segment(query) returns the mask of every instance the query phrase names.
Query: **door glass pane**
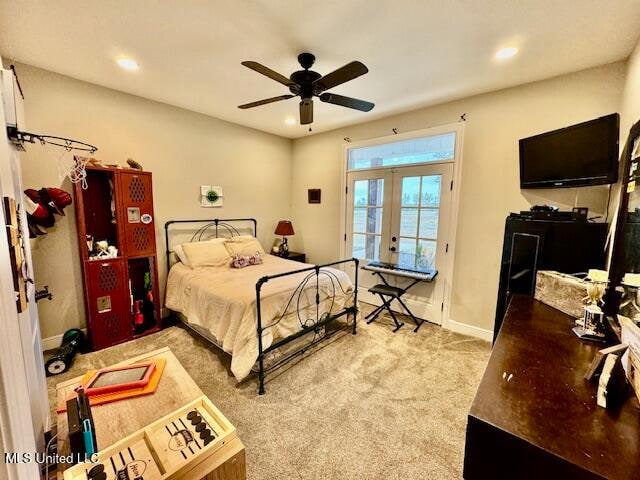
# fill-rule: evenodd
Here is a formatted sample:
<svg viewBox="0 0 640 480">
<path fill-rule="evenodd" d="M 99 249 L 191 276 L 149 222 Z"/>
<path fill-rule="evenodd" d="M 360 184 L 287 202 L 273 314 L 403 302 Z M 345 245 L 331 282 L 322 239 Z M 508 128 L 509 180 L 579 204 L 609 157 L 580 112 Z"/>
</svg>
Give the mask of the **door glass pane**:
<svg viewBox="0 0 640 480">
<path fill-rule="evenodd" d="M 416 266 L 423 267 L 435 267 L 436 247 L 436 240 L 419 240 L 416 253 Z"/>
<path fill-rule="evenodd" d="M 355 207 L 353 217 L 353 232 L 363 233 L 367 232 L 366 227 L 367 207 Z"/>
<path fill-rule="evenodd" d="M 415 265 L 416 251 L 416 240 L 414 239 L 400 238 L 399 242 L 398 257 L 398 263 L 405 265 Z"/>
<path fill-rule="evenodd" d="M 382 210 L 381 206 L 376 208 L 369 208 L 368 211 L 367 223 L 368 227 L 367 230 L 368 232 L 372 231 L 378 234 L 382 234 Z"/>
<path fill-rule="evenodd" d="M 365 245 L 366 241 L 365 239 L 366 235 L 360 234 L 353 234 L 352 249 L 352 253 L 353 257 L 358 258 L 365 258 Z"/>
<path fill-rule="evenodd" d="M 374 180 L 369 180 L 369 205 L 374 206 L 383 206 L 384 179 L 376 179 Z"/>
<path fill-rule="evenodd" d="M 421 202 L 422 206 L 438 207 L 440 203 L 440 193 L 441 175 L 433 175 L 431 176 L 423 176 L 422 179 Z"/>
<path fill-rule="evenodd" d="M 401 202 L 403 207 L 408 206 L 418 206 L 420 199 L 420 183 L 421 177 L 404 177 L 402 180 L 402 191 Z"/>
<path fill-rule="evenodd" d="M 436 239 L 437 237 L 438 222 L 439 216 L 439 210 L 434 208 L 430 208 L 426 209 L 420 209 L 419 237 L 423 238 Z"/>
<path fill-rule="evenodd" d="M 384 179 L 373 179 L 371 180 L 358 180 L 354 182 L 354 206 L 365 206 L 369 205 L 374 206 L 382 206 L 384 193 Z"/>
<path fill-rule="evenodd" d="M 400 231 L 400 236 L 409 237 L 416 237 L 418 229 L 418 208 L 401 208 Z"/>
<path fill-rule="evenodd" d="M 368 205 L 368 180 L 359 180 L 354 182 L 354 196 L 353 194 L 354 202 L 354 206 L 364 206 Z"/>
<path fill-rule="evenodd" d="M 352 256 L 359 259 L 376 260 L 376 261 L 380 259 L 380 243 L 381 239 L 380 235 L 353 234 L 353 241 Z"/>
<path fill-rule="evenodd" d="M 442 134 L 428 136 L 383 144 L 349 149 L 348 156 L 348 169 L 352 170 L 415 164 L 450 160 L 454 160 L 456 135 L 455 131 Z"/>
<path fill-rule="evenodd" d="M 380 254 L 381 236 L 377 235 L 367 235 L 366 258 L 376 261 L 380 261 Z"/>
<path fill-rule="evenodd" d="M 355 207 L 354 212 L 353 233 L 369 233 L 382 234 L 382 207 Z"/>
<path fill-rule="evenodd" d="M 380 260 L 380 250 L 384 194 L 384 178 L 377 179 L 355 180 L 353 186 L 353 229 L 352 256 L 361 259 Z"/>
</svg>

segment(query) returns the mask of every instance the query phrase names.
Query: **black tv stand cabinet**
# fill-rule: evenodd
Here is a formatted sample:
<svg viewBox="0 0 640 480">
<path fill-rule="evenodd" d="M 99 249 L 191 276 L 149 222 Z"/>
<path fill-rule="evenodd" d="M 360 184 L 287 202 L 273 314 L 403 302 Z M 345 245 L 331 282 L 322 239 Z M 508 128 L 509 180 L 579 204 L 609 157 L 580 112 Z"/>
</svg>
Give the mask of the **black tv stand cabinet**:
<svg viewBox="0 0 640 480">
<path fill-rule="evenodd" d="M 608 223 L 594 223 L 583 221 L 574 221 L 528 218 L 524 215 L 511 213 L 506 219 L 494 329 L 494 341 L 497 336 L 510 299 L 513 294 L 533 295 L 535 291 L 536 274 L 538 270 L 553 270 L 570 274 L 585 272 L 594 268 L 604 268 L 606 259 L 605 246 L 608 227 Z"/>
</svg>

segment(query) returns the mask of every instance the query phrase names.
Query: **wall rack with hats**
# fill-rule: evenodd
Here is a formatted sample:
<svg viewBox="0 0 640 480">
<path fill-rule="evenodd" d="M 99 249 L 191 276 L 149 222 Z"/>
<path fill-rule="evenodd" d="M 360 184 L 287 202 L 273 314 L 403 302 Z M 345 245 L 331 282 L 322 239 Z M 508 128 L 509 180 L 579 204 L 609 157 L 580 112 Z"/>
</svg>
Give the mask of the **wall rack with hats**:
<svg viewBox="0 0 640 480">
<path fill-rule="evenodd" d="M 158 286 L 157 263 L 151 173 L 133 169 L 86 166 L 86 190 L 79 183 L 74 185 L 77 231 L 85 291 L 85 305 L 89 339 L 93 349 L 100 349 L 157 331 L 161 326 Z"/>
</svg>

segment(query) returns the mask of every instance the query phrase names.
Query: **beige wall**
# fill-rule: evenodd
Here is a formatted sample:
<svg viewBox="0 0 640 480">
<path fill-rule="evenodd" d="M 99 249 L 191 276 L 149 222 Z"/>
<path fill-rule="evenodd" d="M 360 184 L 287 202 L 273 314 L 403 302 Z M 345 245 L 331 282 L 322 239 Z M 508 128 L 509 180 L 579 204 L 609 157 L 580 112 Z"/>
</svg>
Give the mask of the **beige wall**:
<svg viewBox="0 0 640 480">
<path fill-rule="evenodd" d="M 451 319 L 486 330 L 493 328 L 504 223 L 507 213 L 530 208 L 530 204 L 551 203 L 568 208 L 573 207 L 578 194 L 577 205 L 590 207 L 592 215 L 604 213 L 607 195 L 607 187 L 593 187 L 578 189 L 523 191 L 519 190 L 518 139 L 524 137 L 619 111 L 626 64 L 620 62 L 614 64 L 410 112 L 297 140 L 293 144 L 292 189 L 292 212 L 296 235 L 292 239 L 292 249 L 305 251 L 312 262 L 323 262 L 336 258 L 339 253 L 339 232 L 343 137 L 350 137 L 354 141 L 390 135 L 392 127 L 404 132 L 455 122 L 466 112 L 463 160 L 461 202 L 457 228 L 456 259 L 454 268 Z M 322 205 L 312 205 L 307 203 L 307 188 L 322 188 Z"/>
<path fill-rule="evenodd" d="M 265 245 L 270 245 L 277 220 L 290 216 L 290 173 L 291 141 L 213 118 L 104 88 L 24 65 L 18 65 L 17 69 L 24 92 L 27 127 L 29 131 L 70 137 L 92 143 L 99 147 L 96 157 L 111 162 L 117 161 L 123 164 L 131 156 L 154 174 L 155 219 L 160 268 L 160 287 L 164 290 L 165 278 L 163 224 L 170 218 L 255 217 L 258 221 L 260 238 Z M 56 225 L 48 235 L 32 241 L 37 286 L 48 285 L 55 296 L 53 300 L 39 302 L 42 336 L 47 337 L 62 333 L 69 328 L 85 324 L 81 270 L 79 264 L 74 213 L 71 207 L 66 209 L 67 217 L 57 217 Z M 59 182 L 56 161 L 59 150 L 30 144 L 22 158 L 25 187 L 61 186 L 71 192 L 70 182 Z M 199 188 L 201 184 L 222 185 L 225 195 L 223 208 L 199 208 Z"/>
</svg>

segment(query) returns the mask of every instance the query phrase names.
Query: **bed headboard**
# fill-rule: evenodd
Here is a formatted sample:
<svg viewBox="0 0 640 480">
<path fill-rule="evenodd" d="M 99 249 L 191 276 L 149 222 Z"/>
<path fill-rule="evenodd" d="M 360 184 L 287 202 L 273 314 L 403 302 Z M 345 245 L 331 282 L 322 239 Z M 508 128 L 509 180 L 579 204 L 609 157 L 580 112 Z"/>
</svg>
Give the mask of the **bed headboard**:
<svg viewBox="0 0 640 480">
<path fill-rule="evenodd" d="M 167 271 L 171 266 L 171 253 L 173 253 L 171 246 L 170 233 L 171 227 L 179 224 L 184 225 L 191 224 L 193 228 L 186 228 L 189 232 L 193 232 L 190 238 L 187 242 L 195 242 L 205 240 L 208 238 L 228 238 L 246 233 L 252 232 L 253 236 L 257 236 L 257 221 L 253 218 L 240 218 L 238 219 L 189 219 L 169 220 L 164 224 L 167 267 Z"/>
</svg>

